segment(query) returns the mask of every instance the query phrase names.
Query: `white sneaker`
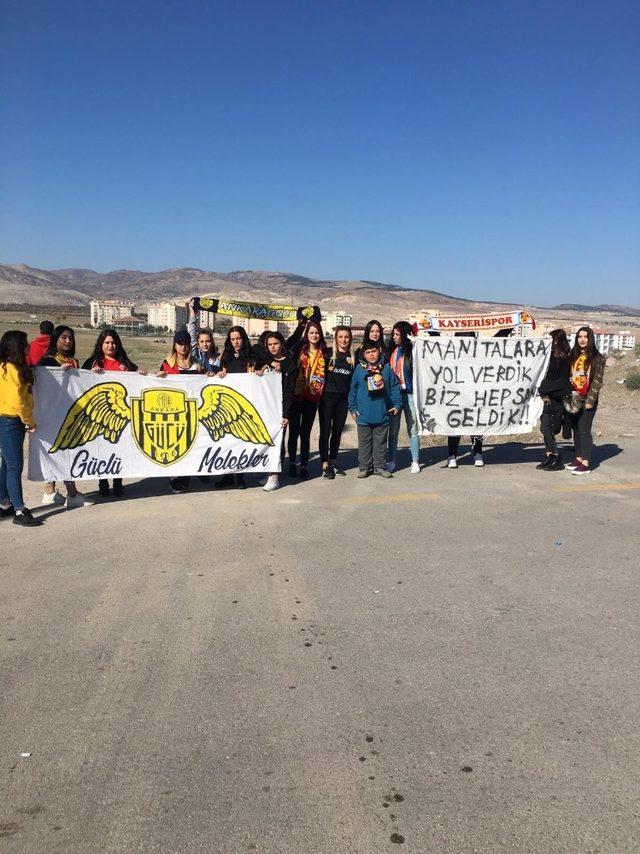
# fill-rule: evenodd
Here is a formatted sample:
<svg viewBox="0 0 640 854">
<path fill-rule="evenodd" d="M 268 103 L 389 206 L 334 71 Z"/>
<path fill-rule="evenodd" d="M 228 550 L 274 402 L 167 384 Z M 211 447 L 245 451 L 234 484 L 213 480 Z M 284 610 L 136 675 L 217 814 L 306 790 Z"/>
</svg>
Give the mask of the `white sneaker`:
<svg viewBox="0 0 640 854">
<path fill-rule="evenodd" d="M 263 491 L 267 492 L 276 490 L 280 487 L 279 480 L 278 476 L 272 476 L 268 477 L 263 487 Z"/>
<path fill-rule="evenodd" d="M 483 458 L 481 454 L 478 454 L 474 455 L 474 466 L 477 467 L 484 467 L 485 464 Z"/>
<path fill-rule="evenodd" d="M 446 467 L 452 469 L 457 469 L 458 466 L 456 457 L 454 456 L 450 456 Z"/>
<path fill-rule="evenodd" d="M 395 461 L 388 461 L 385 465 L 386 470 L 390 472 L 394 472 L 396 469 L 396 465 Z"/>
<path fill-rule="evenodd" d="M 44 493 L 42 497 L 41 504 L 44 505 L 49 505 L 56 504 L 61 505 L 65 503 L 65 499 L 58 490 L 51 493 Z"/>
<path fill-rule="evenodd" d="M 420 470 L 420 465 L 417 461 L 413 461 L 411 466 L 410 473 L 412 474 L 416 474 L 420 473 L 421 469 Z"/>
<path fill-rule="evenodd" d="M 79 493 L 73 496 L 67 496 L 66 503 L 66 509 L 72 509 L 81 507 L 85 506 L 85 498 L 83 494 Z"/>
</svg>

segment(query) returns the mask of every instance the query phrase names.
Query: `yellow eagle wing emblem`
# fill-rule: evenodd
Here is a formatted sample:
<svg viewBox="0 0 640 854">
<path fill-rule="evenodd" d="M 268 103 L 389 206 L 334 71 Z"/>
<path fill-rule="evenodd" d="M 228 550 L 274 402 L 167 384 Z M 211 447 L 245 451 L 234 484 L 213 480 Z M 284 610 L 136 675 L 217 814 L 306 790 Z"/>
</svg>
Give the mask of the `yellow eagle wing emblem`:
<svg viewBox="0 0 640 854">
<path fill-rule="evenodd" d="M 225 435 L 231 433 L 234 437 L 249 443 L 274 445 L 262 418 L 251 402 L 236 390 L 222 385 L 208 385 L 202 392 L 202 405 L 198 411 L 199 420 L 205 427 L 214 441 L 218 441 Z"/>
<path fill-rule="evenodd" d="M 100 435 L 113 444 L 117 443 L 121 434 L 131 419 L 131 411 L 126 400 L 127 389 L 120 383 L 112 382 L 96 385 L 87 391 L 72 405 L 67 414 L 49 453 L 53 453 L 59 450 L 73 449 L 85 444 Z"/>
</svg>

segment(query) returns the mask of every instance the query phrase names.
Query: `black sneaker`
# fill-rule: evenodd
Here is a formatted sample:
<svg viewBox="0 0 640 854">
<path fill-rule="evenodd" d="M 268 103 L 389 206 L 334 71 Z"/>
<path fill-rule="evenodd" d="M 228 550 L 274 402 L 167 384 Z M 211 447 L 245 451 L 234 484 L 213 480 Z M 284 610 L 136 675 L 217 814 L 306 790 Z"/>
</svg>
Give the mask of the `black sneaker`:
<svg viewBox="0 0 640 854">
<path fill-rule="evenodd" d="M 239 474 L 235 476 L 236 487 L 239 489 L 246 489 L 247 486 L 245 478 L 243 474 Z"/>
<path fill-rule="evenodd" d="M 560 455 L 555 455 L 552 459 L 551 463 L 547 466 L 545 468 L 546 471 L 557 471 L 564 470 L 565 467 L 561 460 Z"/>
<path fill-rule="evenodd" d="M 309 479 L 309 472 L 307 467 L 305 466 L 301 466 L 300 469 L 300 480 L 305 481 Z"/>
<path fill-rule="evenodd" d="M 41 522 L 33 517 L 29 509 L 25 507 L 22 512 L 16 513 L 13 519 L 13 524 L 29 527 L 41 526 Z"/>
<path fill-rule="evenodd" d="M 335 466 L 334 469 L 335 474 L 340 476 L 345 477 L 347 473 L 346 472 L 345 470 L 338 466 Z"/>
<path fill-rule="evenodd" d="M 122 497 L 124 493 L 123 482 L 122 484 L 122 479 L 114 479 L 113 482 L 112 492 L 115 497 Z"/>
<path fill-rule="evenodd" d="M 290 463 L 289 466 L 289 476 L 292 477 L 297 477 L 297 468 L 295 463 Z"/>
<path fill-rule="evenodd" d="M 324 474 L 324 478 L 325 477 L 328 479 L 335 479 L 336 473 L 335 474 L 335 469 L 333 467 L 329 467 L 325 470 Z"/>
<path fill-rule="evenodd" d="M 98 483 L 99 492 L 100 496 L 104 497 L 108 497 L 110 493 L 109 488 L 108 480 L 104 479 L 100 479 Z"/>
<path fill-rule="evenodd" d="M 553 461 L 553 455 L 546 455 L 544 459 L 536 466 L 536 469 L 539 470 L 545 469 L 549 467 Z"/>
<path fill-rule="evenodd" d="M 5 508 L 0 507 L 0 518 L 10 517 L 15 514 L 15 510 L 12 504 L 9 507 Z"/>
<path fill-rule="evenodd" d="M 232 486 L 234 482 L 234 476 L 231 474 L 225 474 L 220 480 L 215 483 L 215 488 L 217 489 L 224 488 L 228 488 Z"/>
</svg>

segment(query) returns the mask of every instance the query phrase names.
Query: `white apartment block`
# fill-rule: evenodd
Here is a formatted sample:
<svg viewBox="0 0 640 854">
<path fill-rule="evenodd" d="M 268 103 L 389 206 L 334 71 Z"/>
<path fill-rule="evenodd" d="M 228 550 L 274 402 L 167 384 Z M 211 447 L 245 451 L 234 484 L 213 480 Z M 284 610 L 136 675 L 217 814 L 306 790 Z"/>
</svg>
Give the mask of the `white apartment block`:
<svg viewBox="0 0 640 854">
<path fill-rule="evenodd" d="M 151 326 L 160 327 L 173 332 L 185 328 L 188 320 L 188 309 L 183 305 L 178 305 L 168 302 L 153 303 L 148 305 L 148 324 Z"/>
<path fill-rule="evenodd" d="M 134 309 L 134 303 L 115 300 L 100 301 L 94 300 L 90 304 L 90 322 L 92 328 L 96 328 L 104 324 L 113 324 L 119 319 L 132 316 Z"/>
<path fill-rule="evenodd" d="M 323 331 L 328 335 L 333 335 L 334 330 L 336 327 L 341 325 L 351 327 L 353 320 L 352 315 L 341 312 L 323 312 L 321 315 L 323 327 Z"/>
<path fill-rule="evenodd" d="M 628 331 L 610 332 L 599 330 L 594 330 L 597 348 L 601 353 L 605 354 L 615 351 L 634 349 L 635 345 L 635 336 Z"/>
</svg>

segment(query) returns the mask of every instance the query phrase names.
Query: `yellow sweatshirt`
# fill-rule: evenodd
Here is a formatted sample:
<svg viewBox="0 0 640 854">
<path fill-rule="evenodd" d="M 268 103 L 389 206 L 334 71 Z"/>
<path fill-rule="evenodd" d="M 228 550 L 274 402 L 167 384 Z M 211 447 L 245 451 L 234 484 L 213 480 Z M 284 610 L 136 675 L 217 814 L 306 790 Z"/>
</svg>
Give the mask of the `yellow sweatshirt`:
<svg viewBox="0 0 640 854">
<path fill-rule="evenodd" d="M 26 426 L 30 427 L 34 425 L 33 416 L 34 401 L 30 387 L 21 382 L 16 368 L 12 363 L 0 363 L 0 415 L 11 417 L 19 417 Z"/>
</svg>

